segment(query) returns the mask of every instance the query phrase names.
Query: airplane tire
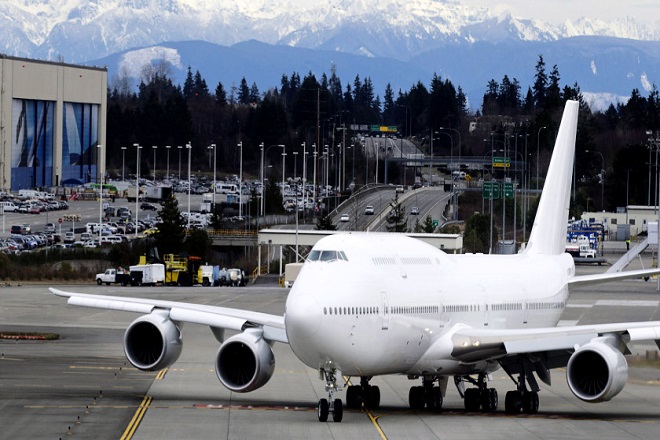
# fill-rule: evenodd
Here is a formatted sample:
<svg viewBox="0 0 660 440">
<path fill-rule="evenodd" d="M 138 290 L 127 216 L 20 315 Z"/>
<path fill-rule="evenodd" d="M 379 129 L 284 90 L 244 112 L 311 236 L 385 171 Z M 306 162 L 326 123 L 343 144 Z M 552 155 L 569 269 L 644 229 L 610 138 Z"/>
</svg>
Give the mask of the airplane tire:
<svg viewBox="0 0 660 440">
<path fill-rule="evenodd" d="M 418 410 L 423 409 L 425 404 L 424 397 L 425 397 L 424 388 L 421 386 L 414 386 L 410 388 L 409 395 L 409 404 L 412 409 Z"/>
<path fill-rule="evenodd" d="M 464 405 L 466 410 L 472 412 L 479 411 L 481 405 L 480 396 L 480 390 L 477 388 L 470 388 L 465 390 L 464 401 Z"/>
<path fill-rule="evenodd" d="M 346 397 L 347 401 L 346 406 L 350 409 L 359 409 L 361 405 L 362 398 L 361 393 L 361 387 L 359 386 L 352 385 L 347 388 Z"/>
<path fill-rule="evenodd" d="M 328 417 L 329 413 L 329 407 L 327 399 L 324 398 L 319 400 L 317 411 L 318 416 L 318 420 L 321 422 L 327 422 Z"/>
<path fill-rule="evenodd" d="M 523 411 L 527 414 L 534 414 L 538 413 L 539 405 L 539 401 L 538 392 L 528 392 L 523 395 L 522 402 L 522 407 Z"/>
<path fill-rule="evenodd" d="M 333 421 L 337 423 L 341 422 L 343 418 L 343 404 L 341 399 L 335 399 L 334 401 L 333 416 Z"/>
<path fill-rule="evenodd" d="M 378 409 L 380 405 L 380 390 L 378 386 L 368 386 L 364 392 L 364 403 L 366 408 L 371 409 Z"/>
<path fill-rule="evenodd" d="M 438 410 L 442 408 L 443 400 L 439 387 L 433 387 L 428 389 L 426 395 L 426 405 L 427 409 L 432 410 Z"/>
<path fill-rule="evenodd" d="M 510 391 L 506 393 L 505 400 L 505 412 L 508 414 L 520 414 L 522 407 L 522 397 L 520 391 Z"/>
</svg>

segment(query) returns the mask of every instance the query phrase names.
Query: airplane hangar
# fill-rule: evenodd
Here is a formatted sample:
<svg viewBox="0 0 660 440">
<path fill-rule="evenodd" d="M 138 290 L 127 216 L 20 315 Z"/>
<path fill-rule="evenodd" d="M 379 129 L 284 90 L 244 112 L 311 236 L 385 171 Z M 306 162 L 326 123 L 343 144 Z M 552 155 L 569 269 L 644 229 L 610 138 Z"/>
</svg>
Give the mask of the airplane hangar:
<svg viewBox="0 0 660 440">
<path fill-rule="evenodd" d="M 104 158 L 97 147 L 105 144 L 106 132 L 107 88 L 107 69 L 19 58 L 0 54 L 0 189 L 4 191 L 16 191 L 20 189 L 75 185 L 96 181 L 104 166 Z"/>
</svg>

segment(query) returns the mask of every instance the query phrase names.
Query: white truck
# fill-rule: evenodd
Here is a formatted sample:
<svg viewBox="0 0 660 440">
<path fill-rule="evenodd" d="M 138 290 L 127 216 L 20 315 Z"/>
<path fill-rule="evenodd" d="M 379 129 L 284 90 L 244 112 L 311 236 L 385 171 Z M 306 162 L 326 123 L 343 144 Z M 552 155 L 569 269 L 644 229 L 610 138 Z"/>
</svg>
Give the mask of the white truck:
<svg viewBox="0 0 660 440">
<path fill-rule="evenodd" d="M 104 273 L 96 274 L 95 279 L 97 284 L 101 286 L 104 282 L 107 286 L 114 283 L 119 283 L 123 286 L 130 284 L 131 278 L 129 273 L 125 273 L 122 269 L 114 269 L 110 268 L 112 269 L 107 269 Z"/>
<path fill-rule="evenodd" d="M 155 264 L 151 264 L 130 266 L 130 282 L 132 286 L 150 285 L 154 286 L 157 284 L 165 285 L 165 268 L 164 264 L 156 263 Z"/>
<path fill-rule="evenodd" d="M 575 258 L 596 258 L 596 250 L 592 249 L 588 243 L 583 243 L 579 244 L 570 244 L 566 246 L 565 251 L 570 254 Z"/>
</svg>

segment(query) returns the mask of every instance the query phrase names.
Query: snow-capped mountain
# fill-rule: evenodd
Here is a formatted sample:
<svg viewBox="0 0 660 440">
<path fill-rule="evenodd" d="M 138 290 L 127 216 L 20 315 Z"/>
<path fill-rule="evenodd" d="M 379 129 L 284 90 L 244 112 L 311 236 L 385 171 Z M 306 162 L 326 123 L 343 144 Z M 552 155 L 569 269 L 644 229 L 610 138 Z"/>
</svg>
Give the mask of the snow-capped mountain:
<svg viewBox="0 0 660 440">
<path fill-rule="evenodd" d="M 62 59 L 69 62 L 82 62 L 132 48 L 149 46 L 164 42 L 198 40 L 224 45 L 230 45 L 251 39 L 267 43 L 315 49 L 324 49 L 369 56 L 385 56 L 404 60 L 429 50 L 458 42 L 549 41 L 571 36 L 592 35 L 660 41 L 660 26 L 643 24 L 627 18 L 614 22 L 608 22 L 580 19 L 557 27 L 539 21 L 515 18 L 509 14 L 494 16 L 486 9 L 473 9 L 448 0 L 330 0 L 319 5 L 303 6 L 291 0 L 235 0 L 231 2 L 216 0 L 3 0 L 0 4 L 0 50 L 10 55 L 50 59 Z"/>
</svg>

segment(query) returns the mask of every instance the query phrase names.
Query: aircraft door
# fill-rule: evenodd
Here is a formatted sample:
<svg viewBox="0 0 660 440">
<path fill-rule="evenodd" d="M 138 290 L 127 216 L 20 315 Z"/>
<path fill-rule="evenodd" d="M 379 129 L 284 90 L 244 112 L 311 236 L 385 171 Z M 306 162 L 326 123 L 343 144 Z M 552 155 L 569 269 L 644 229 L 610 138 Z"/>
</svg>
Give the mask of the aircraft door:
<svg viewBox="0 0 660 440">
<path fill-rule="evenodd" d="M 387 330 L 389 327 L 390 314 L 387 294 L 385 291 L 381 291 L 381 295 L 382 313 L 381 312 L 382 320 L 382 330 Z"/>
</svg>

